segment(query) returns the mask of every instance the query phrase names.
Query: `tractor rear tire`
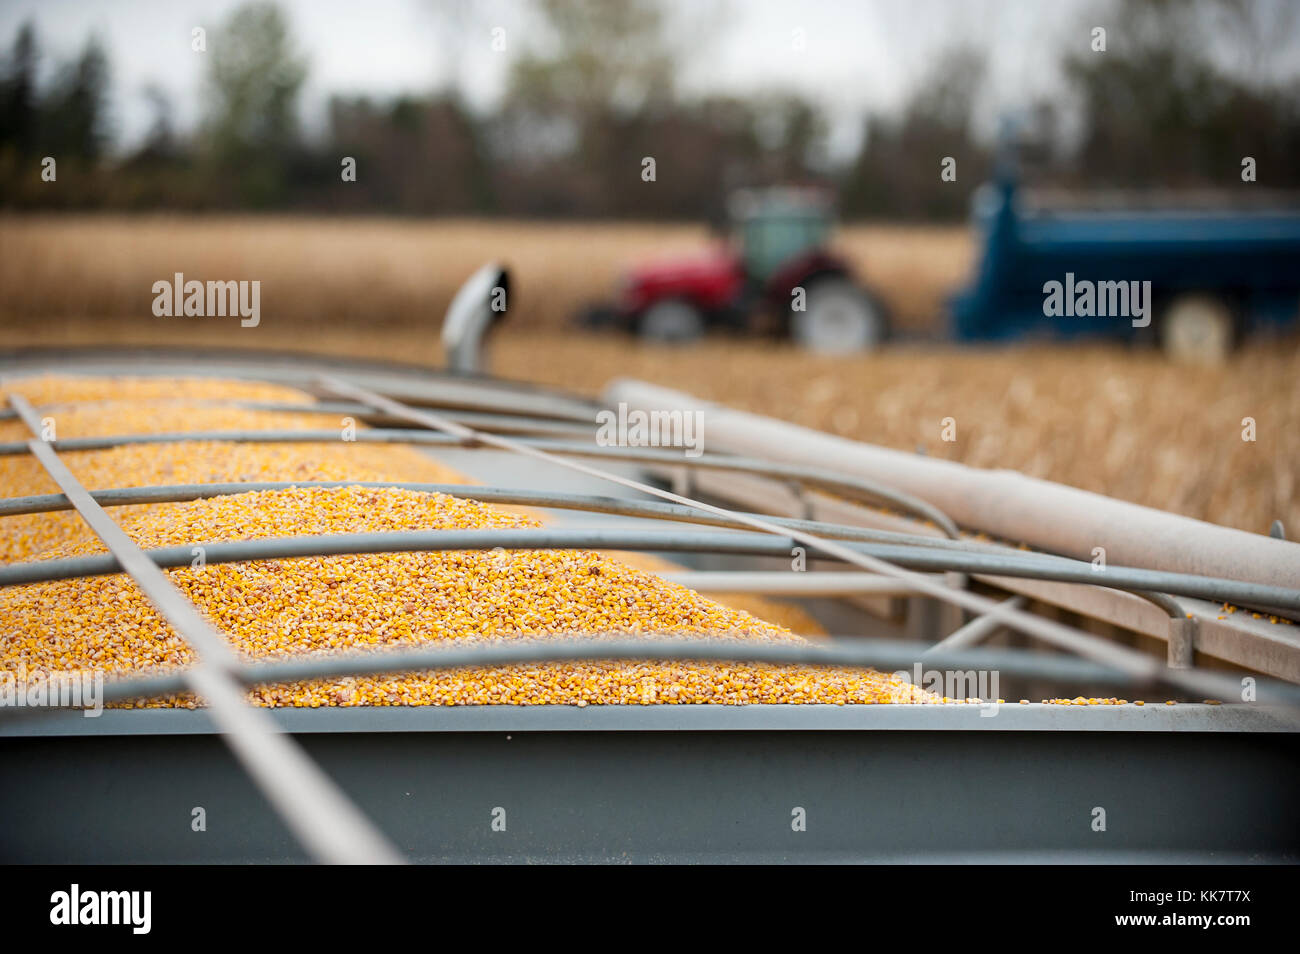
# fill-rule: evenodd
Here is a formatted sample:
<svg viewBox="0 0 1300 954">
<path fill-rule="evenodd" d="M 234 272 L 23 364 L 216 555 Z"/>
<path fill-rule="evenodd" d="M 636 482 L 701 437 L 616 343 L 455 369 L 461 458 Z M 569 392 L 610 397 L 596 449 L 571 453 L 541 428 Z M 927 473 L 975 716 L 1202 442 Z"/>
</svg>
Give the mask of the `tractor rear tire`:
<svg viewBox="0 0 1300 954">
<path fill-rule="evenodd" d="M 1237 343 L 1238 331 L 1236 316 L 1230 303 L 1218 295 L 1195 293 L 1181 295 L 1170 302 L 1158 319 L 1157 331 L 1162 349 L 1167 357 L 1176 362 L 1206 366 L 1220 365 L 1226 360 Z"/>
<path fill-rule="evenodd" d="M 874 298 L 846 279 L 832 278 L 816 282 L 808 290 L 805 310 L 790 313 L 790 335 L 796 343 L 810 351 L 827 354 L 843 354 L 876 350 L 884 340 L 887 329 L 887 320 L 883 307 Z"/>
<path fill-rule="evenodd" d="M 674 299 L 658 302 L 646 309 L 637 320 L 636 329 L 639 337 L 648 341 L 681 344 L 697 340 L 705 334 L 706 324 L 704 316 L 698 307 L 687 301 Z"/>
</svg>

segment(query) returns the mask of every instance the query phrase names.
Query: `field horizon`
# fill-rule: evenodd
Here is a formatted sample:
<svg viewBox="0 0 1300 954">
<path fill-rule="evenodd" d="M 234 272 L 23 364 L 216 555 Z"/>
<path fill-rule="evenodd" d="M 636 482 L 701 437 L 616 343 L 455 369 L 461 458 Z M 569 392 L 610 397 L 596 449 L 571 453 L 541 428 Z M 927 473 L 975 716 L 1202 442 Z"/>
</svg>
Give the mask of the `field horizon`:
<svg viewBox="0 0 1300 954">
<path fill-rule="evenodd" d="M 380 327 L 438 320 L 461 282 L 486 261 L 503 261 L 512 271 L 512 322 L 532 328 L 564 329 L 585 306 L 613 299 L 619 279 L 630 265 L 705 252 L 716 240 L 703 225 L 516 220 L 250 215 L 0 215 L 0 323 L 50 317 L 152 317 L 153 284 L 180 272 L 197 280 L 260 280 L 264 318 L 312 329 L 363 324 Z M 937 328 L 946 296 L 966 281 L 972 266 L 973 242 L 965 226 L 852 225 L 837 230 L 833 244 L 853 265 L 861 280 L 884 298 L 901 330 L 920 333 Z"/>
<path fill-rule="evenodd" d="M 593 335 L 532 328 L 507 321 L 488 343 L 488 373 L 595 397 L 614 376 L 637 377 L 736 407 L 857 440 L 987 468 L 1006 468 L 1109 496 L 1248 531 L 1265 534 L 1274 519 L 1281 519 L 1289 537 L 1300 527 L 1300 341 L 1251 343 L 1221 367 L 1194 370 L 1170 363 L 1154 350 L 1111 345 L 1030 345 L 977 348 L 901 343 L 867 355 L 819 357 L 781 342 L 712 338 L 687 347 L 642 344 L 620 335 Z M 331 327 L 306 333 L 271 322 L 247 329 L 152 316 L 148 319 L 49 319 L 0 323 L 0 352 L 30 347 L 160 346 L 294 352 L 396 361 L 436 368 L 443 364 L 435 320 L 427 328 L 394 326 L 359 335 L 355 328 Z M 955 441 L 942 439 L 944 419 L 956 420 Z M 1243 440 L 1243 419 L 1255 421 L 1255 441 Z M 1185 400 L 1189 376 L 1194 376 L 1198 401 Z"/>
</svg>

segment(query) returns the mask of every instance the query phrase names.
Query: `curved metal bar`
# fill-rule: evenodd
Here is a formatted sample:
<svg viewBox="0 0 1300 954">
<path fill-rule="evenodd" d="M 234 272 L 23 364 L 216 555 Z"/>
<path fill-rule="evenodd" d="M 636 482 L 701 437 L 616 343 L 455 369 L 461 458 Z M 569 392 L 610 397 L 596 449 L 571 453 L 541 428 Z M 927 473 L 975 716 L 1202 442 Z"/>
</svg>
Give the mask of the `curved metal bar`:
<svg viewBox="0 0 1300 954">
<path fill-rule="evenodd" d="M 1187 615 L 1185 610 L 1167 594 L 1158 591 L 1133 589 L 1127 591 L 1134 595 L 1144 598 L 1162 610 L 1172 619 L 1185 619 Z"/>
<path fill-rule="evenodd" d="M 445 412 L 449 420 L 491 433 L 523 435 L 579 437 L 592 433 L 596 425 L 568 419 L 556 419 L 515 415 L 485 411 L 462 410 Z M 346 401 L 320 401 L 304 404 L 287 402 L 219 401 L 212 400 L 199 402 L 216 406 L 233 406 L 248 410 L 259 411 L 351 416 L 361 419 L 391 422 L 395 419 L 362 403 Z"/>
<path fill-rule="evenodd" d="M 620 459 L 633 462 L 753 474 L 759 476 L 792 480 L 806 486 L 816 486 L 862 500 L 885 504 L 932 522 L 950 539 L 959 539 L 960 532 L 956 524 L 938 508 L 918 497 L 877 482 L 824 469 L 728 455 L 706 455 L 690 458 L 674 451 L 631 447 L 585 445 L 545 438 L 523 440 L 535 449 L 561 455 Z"/>
<path fill-rule="evenodd" d="M 39 373 L 111 379 L 120 375 L 159 378 L 233 379 L 279 384 L 309 392 L 322 372 L 344 373 L 369 382 L 381 392 L 420 408 L 498 412 L 587 423 L 601 406 L 589 398 L 558 388 L 482 376 L 457 375 L 423 364 L 322 355 L 318 353 L 280 349 L 192 348 L 100 345 L 89 347 L 31 347 L 0 357 L 0 370 L 13 385 Z"/>
<path fill-rule="evenodd" d="M 68 452 L 109 449 L 120 446 L 147 444 L 193 442 L 278 443 L 343 443 L 342 429 L 234 429 L 230 430 L 180 432 L 64 438 L 51 443 L 57 451 Z M 441 434 L 404 428 L 392 429 L 368 428 L 356 431 L 354 443 L 395 443 L 440 446 L 465 446 L 467 442 Z M 25 441 L 0 442 L 0 456 L 12 456 L 28 453 Z"/>
<path fill-rule="evenodd" d="M 622 447 L 560 441 L 548 438 L 522 437 L 516 441 L 550 453 L 569 456 L 621 459 L 630 462 L 746 473 L 791 480 L 848 495 L 857 499 L 883 503 L 932 522 L 953 540 L 960 536 L 957 526 L 944 513 L 924 500 L 875 482 L 822 469 L 714 454 L 691 457 L 668 449 Z M 215 441 L 251 443 L 332 443 L 342 441 L 341 430 L 246 430 L 179 432 L 139 435 L 69 438 L 53 442 L 58 451 L 96 450 L 131 444 Z M 425 430 L 370 428 L 356 431 L 349 443 L 403 443 L 430 446 L 478 447 L 478 441 Z M 23 442 L 4 442 L 0 444 L 0 456 L 27 453 Z"/>
<path fill-rule="evenodd" d="M 447 418 L 455 422 L 493 433 L 524 435 L 576 437 L 593 432 L 595 427 L 578 421 L 493 413 L 467 410 L 447 412 Z M 321 401 L 303 404 L 288 402 L 224 401 L 209 399 L 202 399 L 187 403 L 215 407 L 231 407 L 256 411 L 310 414 L 325 416 L 351 416 L 360 419 L 392 421 L 392 417 L 360 403 L 343 401 Z M 0 407 L 0 421 L 15 419 L 16 415 L 12 409 Z M 75 406 L 74 401 L 67 404 L 44 405 L 44 408 Z M 9 448 L 14 442 L 4 442 L 0 447 Z M 163 404 L 168 403 L 168 399 L 156 399 L 156 403 Z M 79 449 L 68 447 L 66 441 L 63 449 Z M 1 455 L 9 452 L 0 450 Z"/>
<path fill-rule="evenodd" d="M 797 544 L 794 539 L 761 532 L 730 530 L 721 532 L 625 529 L 509 529 L 501 530 L 430 530 L 267 538 L 249 541 L 194 543 L 145 551 L 160 567 L 190 566 L 196 548 L 201 548 L 206 564 L 393 552 L 484 550 L 594 549 L 675 552 L 704 552 L 786 557 Z M 1054 557 L 924 550 L 917 547 L 844 541 L 841 545 L 855 552 L 913 570 L 950 571 L 1040 579 L 1105 586 L 1130 592 L 1151 590 L 1205 599 L 1300 609 L 1300 591 L 1248 583 L 1113 566 L 1099 574 L 1091 564 Z M 116 573 L 120 567 L 111 555 L 95 555 L 0 566 L 0 587 Z M 828 551 L 818 554 L 828 559 L 839 559 L 839 555 Z"/>
<path fill-rule="evenodd" d="M 456 668 L 591 661 L 697 661 L 876 668 L 885 672 L 912 672 L 918 663 L 926 671 L 995 671 L 1002 674 L 1074 683 L 1144 688 L 1163 685 L 1213 698 L 1234 699 L 1240 695 L 1240 680 L 1228 674 L 1169 669 L 1154 657 L 1144 671 L 1127 671 L 1066 655 L 1018 649 L 949 649 L 923 656 L 916 642 L 878 639 L 842 638 L 781 642 L 752 639 L 685 638 L 671 635 L 630 639 L 616 636 L 574 639 L 526 638 L 495 640 L 448 640 L 442 645 L 358 653 L 321 653 L 288 659 L 247 664 L 234 671 L 234 677 L 247 686 L 336 677 L 423 672 Z M 104 685 L 104 702 L 155 697 L 183 692 L 187 688 L 179 672 L 109 681 Z M 1300 705 L 1300 687 L 1265 679 L 1258 687 L 1261 701 Z"/>
<path fill-rule="evenodd" d="M 485 487 L 479 485 L 389 481 L 301 481 L 224 482 L 220 483 L 144 486 L 93 491 L 91 496 L 104 507 L 188 501 L 251 492 L 305 487 L 309 488 L 364 487 L 401 489 L 429 493 L 441 493 L 489 503 L 601 513 L 637 518 L 665 520 L 739 529 L 748 528 L 748 524 L 688 507 L 651 500 Z M 774 523 L 841 539 L 914 545 L 977 552 L 1025 552 L 996 544 L 863 528 L 827 522 L 767 516 Z M 0 517 L 71 509 L 63 494 L 48 494 L 0 499 Z"/>
<path fill-rule="evenodd" d="M 251 492 L 306 487 L 334 488 L 348 486 L 401 489 L 432 493 L 442 493 L 489 503 L 594 512 L 649 519 L 657 519 L 738 529 L 748 526 L 743 521 L 729 519 L 684 506 L 620 498 L 550 492 L 531 492 L 471 485 L 373 481 L 273 481 L 149 486 L 95 491 L 91 495 L 102 507 L 186 501 Z M 1024 556 L 1024 551 L 1000 545 L 861 528 L 825 522 L 775 517 L 768 518 L 772 523 L 837 539 L 899 544 L 978 553 L 1008 553 Z M 0 517 L 72 509 L 62 493 L 0 499 Z M 1160 592 L 1132 590 L 1134 594 L 1147 599 L 1172 618 L 1184 618 L 1184 608 Z M 1071 565 L 1075 562 L 1049 554 L 1034 554 L 1038 557 L 1064 559 Z"/>
</svg>

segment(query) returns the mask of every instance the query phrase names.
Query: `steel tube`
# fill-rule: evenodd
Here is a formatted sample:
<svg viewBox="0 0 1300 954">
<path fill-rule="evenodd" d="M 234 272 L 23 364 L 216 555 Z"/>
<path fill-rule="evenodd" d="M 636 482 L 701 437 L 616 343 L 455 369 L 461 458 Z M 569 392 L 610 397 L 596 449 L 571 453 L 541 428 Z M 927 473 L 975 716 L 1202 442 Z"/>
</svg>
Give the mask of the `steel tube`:
<svg viewBox="0 0 1300 954">
<path fill-rule="evenodd" d="M 390 481 L 265 481 L 146 486 L 91 491 L 92 496 L 102 507 L 186 501 L 251 492 L 306 487 L 359 487 L 394 488 L 430 493 L 442 493 L 490 503 L 582 511 L 740 529 L 748 528 L 749 524 L 682 505 L 630 498 L 486 487 L 474 484 L 448 484 Z M 832 538 L 911 545 L 971 552 L 1003 552 L 1021 555 L 1025 552 L 996 544 L 870 529 L 820 521 L 762 516 L 781 526 L 813 532 Z M 72 509 L 63 494 L 46 494 L 0 499 L 0 517 Z"/>
<path fill-rule="evenodd" d="M 658 573 L 662 579 L 705 593 L 756 593 L 765 595 L 810 597 L 870 594 L 875 595 L 914 595 L 919 592 L 915 585 L 889 577 L 859 572 L 721 571 L 713 572 L 695 571 Z"/>
<path fill-rule="evenodd" d="M 800 481 L 891 506 L 931 521 L 952 539 L 960 535 L 954 523 L 937 508 L 911 495 L 868 480 L 842 475 L 823 469 L 736 457 L 706 455 L 693 458 L 668 450 L 611 446 L 533 437 L 517 437 L 514 443 L 557 455 L 615 459 L 631 462 L 751 473 Z M 154 434 L 69 438 L 54 442 L 58 451 L 100 450 L 124 445 L 200 441 L 252 443 L 335 443 L 343 440 L 341 430 L 291 429 L 287 430 L 243 430 L 179 432 Z M 421 429 L 361 429 L 349 437 L 349 443 L 392 443 L 434 446 L 475 447 L 481 444 L 469 428 L 456 424 L 464 433 L 454 434 Z M 26 453 L 24 442 L 0 442 L 0 457 Z"/>
<path fill-rule="evenodd" d="M 1300 588 L 1300 544 L 1226 528 L 1004 470 L 985 470 L 840 438 L 776 420 L 704 402 L 688 394 L 629 379 L 613 381 L 603 395 L 609 405 L 624 402 L 635 409 L 701 411 L 713 446 L 744 454 L 762 454 L 781 461 L 817 460 L 822 467 L 903 488 L 936 506 L 960 524 L 1042 549 L 1089 560 L 1093 547 L 1105 547 L 1108 561 L 1151 569 L 1252 581 L 1291 589 Z"/>
<path fill-rule="evenodd" d="M 762 556 L 787 556 L 796 545 L 795 539 L 761 532 L 730 530 L 722 532 L 648 529 L 531 529 L 402 531 L 270 538 L 229 542 L 196 542 L 145 551 L 160 567 L 181 567 L 193 562 L 193 548 L 201 547 L 208 565 L 253 560 L 352 555 L 361 553 L 509 549 L 596 549 L 675 552 L 707 552 Z M 1090 564 L 1053 557 L 932 550 L 906 546 L 835 541 L 856 554 L 890 562 L 910 570 L 992 574 L 1107 586 L 1142 594 L 1146 589 L 1214 600 L 1253 601 L 1300 609 L 1300 591 L 1114 566 L 1104 574 L 1095 574 Z M 0 586 L 111 574 L 122 568 L 111 554 L 28 562 L 0 567 Z M 841 559 L 840 554 L 808 544 L 820 559 Z"/>
<path fill-rule="evenodd" d="M 361 653 L 319 653 L 282 660 L 244 664 L 233 675 L 247 687 L 346 676 L 392 674 L 461 668 L 591 661 L 699 661 L 876 668 L 884 672 L 911 672 L 919 663 L 927 670 L 984 671 L 1049 680 L 1140 688 L 1161 685 L 1184 689 L 1187 679 L 1195 678 L 1202 691 L 1217 691 L 1227 700 L 1238 697 L 1240 681 L 1229 674 L 1168 670 L 1159 659 L 1149 659 L 1143 671 L 1122 670 L 1068 655 L 1015 649 L 965 649 L 923 654 L 915 642 L 883 639 L 839 638 L 784 642 L 750 639 L 690 639 L 667 634 L 633 639 L 620 638 L 456 640 L 439 645 Z M 158 697 L 188 690 L 181 672 L 116 680 L 105 683 L 104 702 Z M 1299 687 L 1268 681 L 1258 687 L 1260 702 L 1300 704 Z"/>
</svg>

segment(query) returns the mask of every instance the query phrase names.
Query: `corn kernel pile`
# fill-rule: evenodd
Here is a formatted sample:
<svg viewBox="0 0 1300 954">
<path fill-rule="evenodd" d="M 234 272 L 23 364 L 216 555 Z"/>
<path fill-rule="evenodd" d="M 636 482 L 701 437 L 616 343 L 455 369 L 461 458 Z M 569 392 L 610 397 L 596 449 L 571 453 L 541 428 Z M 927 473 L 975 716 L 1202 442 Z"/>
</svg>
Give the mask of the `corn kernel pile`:
<svg viewBox="0 0 1300 954">
<path fill-rule="evenodd" d="M 671 634 L 776 641 L 801 640 L 786 629 L 596 552 L 550 550 L 377 554 L 186 567 L 164 571 L 225 635 L 242 660 L 269 660 L 299 654 L 417 646 L 435 641 L 610 634 Z M 759 665 L 613 662 L 507 666 L 393 676 L 340 678 L 254 688 L 249 699 L 268 706 L 367 705 L 793 703 L 851 704 L 941 701 L 902 680 L 870 671 Z M 184 502 L 111 508 L 112 515 L 142 548 L 315 534 L 427 529 L 517 528 L 540 525 L 528 515 L 458 497 L 397 489 L 299 487 Z M 99 669 L 112 676 L 164 671 L 192 664 L 193 655 L 126 576 L 116 575 L 0 588 L 0 669 Z M 270 480 L 378 480 L 453 483 L 464 480 L 411 447 L 345 443 L 333 444 L 234 444 L 187 442 L 60 453 L 69 467 L 89 489 L 175 483 Z M 288 389 L 237 382 L 45 378 L 10 385 L 56 424 L 57 437 L 234 428 L 321 428 L 325 416 L 212 406 L 213 399 L 309 402 L 309 396 Z M 0 560 L 13 563 L 104 552 L 102 545 L 73 512 L 0 517 Z M 0 496 L 58 492 L 30 456 L 0 457 Z M 2 439 L 25 438 L 20 422 L 8 421 Z M 195 705 L 193 698 L 176 697 L 145 705 Z"/>
</svg>

